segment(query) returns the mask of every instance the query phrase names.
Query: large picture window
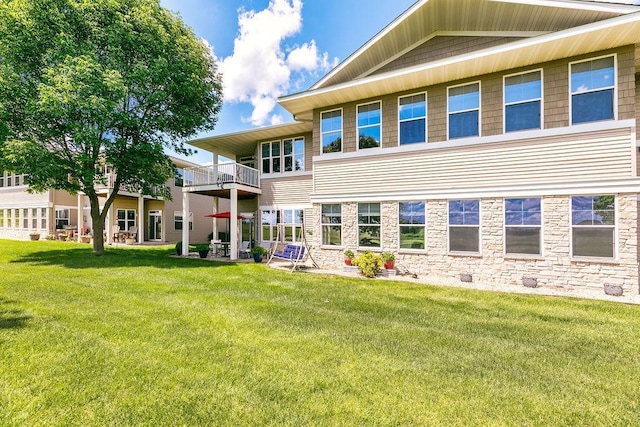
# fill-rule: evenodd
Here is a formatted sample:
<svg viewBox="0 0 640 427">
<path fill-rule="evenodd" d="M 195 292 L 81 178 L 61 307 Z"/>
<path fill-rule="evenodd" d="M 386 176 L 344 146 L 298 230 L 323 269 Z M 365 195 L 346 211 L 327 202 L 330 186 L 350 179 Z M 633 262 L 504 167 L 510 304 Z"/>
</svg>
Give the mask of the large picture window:
<svg viewBox="0 0 640 427">
<path fill-rule="evenodd" d="M 575 196 L 571 198 L 572 226 L 572 250 L 573 256 L 615 258 L 615 195 L 598 195 L 596 196 Z"/>
<path fill-rule="evenodd" d="M 399 145 L 403 145 L 426 142 L 426 94 L 422 93 L 398 98 L 399 140 Z"/>
<path fill-rule="evenodd" d="M 322 244 L 329 246 L 342 246 L 342 223 L 341 204 L 322 204 L 321 209 Z"/>
<path fill-rule="evenodd" d="M 380 203 L 358 203 L 358 243 L 359 247 L 370 248 L 380 248 L 381 244 L 380 240 L 381 216 L 381 210 Z"/>
<path fill-rule="evenodd" d="M 342 152 L 342 110 L 335 110 L 321 113 L 321 129 L 322 153 L 327 153 Z"/>
<path fill-rule="evenodd" d="M 505 132 L 517 131 L 531 129 L 541 129 L 541 123 L 542 87 L 541 70 L 527 73 L 509 76 L 504 78 Z"/>
<path fill-rule="evenodd" d="M 571 90 L 571 118 L 572 124 L 614 119 L 614 107 L 615 103 L 614 96 L 616 82 L 615 73 L 615 62 L 613 56 L 596 59 L 571 64 L 570 86 Z"/>
<path fill-rule="evenodd" d="M 425 202 L 399 202 L 399 245 L 400 249 L 408 249 L 425 250 Z"/>
<path fill-rule="evenodd" d="M 505 254 L 522 254 L 541 255 L 541 198 L 514 198 L 505 200 Z"/>
<path fill-rule="evenodd" d="M 454 252 L 469 252 L 478 253 L 480 246 L 480 200 L 450 200 L 448 204 L 449 216 L 448 220 L 449 230 L 449 251 Z"/>
<path fill-rule="evenodd" d="M 380 147 L 381 139 L 381 102 L 375 102 L 368 104 L 357 106 L 358 148 L 361 149 Z"/>
<path fill-rule="evenodd" d="M 304 170 L 304 137 L 297 137 L 295 138 L 289 138 L 282 141 L 273 141 L 261 143 L 262 173 L 266 174 L 275 173 L 284 173 Z"/>
<path fill-rule="evenodd" d="M 117 224 L 121 232 L 122 231 L 129 231 L 133 227 L 135 227 L 136 223 L 136 209 L 117 209 Z"/>
<path fill-rule="evenodd" d="M 467 85 L 448 88 L 448 131 L 449 139 L 477 136 L 480 134 L 480 83 L 467 84 Z"/>
</svg>

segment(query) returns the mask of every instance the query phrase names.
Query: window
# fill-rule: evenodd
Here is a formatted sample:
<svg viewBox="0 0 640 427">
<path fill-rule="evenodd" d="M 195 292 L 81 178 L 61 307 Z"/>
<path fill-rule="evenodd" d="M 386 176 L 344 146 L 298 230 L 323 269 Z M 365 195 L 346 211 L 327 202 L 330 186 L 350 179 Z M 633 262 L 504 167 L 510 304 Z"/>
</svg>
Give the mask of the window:
<svg viewBox="0 0 640 427">
<path fill-rule="evenodd" d="M 6 212 L 6 226 L 7 228 L 11 228 L 12 226 L 12 211 L 13 210 L 9 209 Z"/>
<path fill-rule="evenodd" d="M 323 204 L 321 207 L 321 216 L 322 238 L 322 245 L 335 246 L 341 246 L 342 242 L 341 233 L 342 229 L 341 224 L 341 204 Z"/>
<path fill-rule="evenodd" d="M 177 168 L 175 174 L 174 180 L 176 188 L 177 187 L 183 187 L 184 183 L 184 170 L 180 168 Z"/>
<path fill-rule="evenodd" d="M 0 188 L 3 187 L 4 187 L 4 174 L 1 170 L 0 172 Z"/>
<path fill-rule="evenodd" d="M 37 229 L 38 227 L 38 209 L 36 208 L 32 208 L 31 211 L 31 228 L 33 229 Z"/>
<path fill-rule="evenodd" d="M 117 209 L 117 225 L 121 231 L 127 231 L 131 229 L 131 227 L 135 227 L 136 223 L 135 219 L 136 215 L 136 210 L 132 209 Z"/>
<path fill-rule="evenodd" d="M 398 114 L 399 126 L 399 145 L 404 145 L 409 144 L 426 142 L 426 94 L 417 94 L 399 98 Z"/>
<path fill-rule="evenodd" d="M 63 229 L 67 226 L 69 225 L 69 209 L 56 209 L 55 213 L 56 225 L 56 229 Z"/>
<path fill-rule="evenodd" d="M 597 196 L 575 196 L 571 198 L 572 224 L 572 250 L 573 256 L 597 257 L 613 258 L 615 253 L 615 197 L 611 195 L 599 195 Z"/>
<path fill-rule="evenodd" d="M 14 186 L 20 186 L 21 176 L 16 174 L 14 177 Z"/>
<path fill-rule="evenodd" d="M 479 240 L 480 204 L 479 200 L 452 200 L 448 202 L 449 212 L 449 250 L 452 252 L 479 252 Z"/>
<path fill-rule="evenodd" d="M 512 199 L 505 199 L 505 254 L 526 254 L 541 255 L 541 198 L 514 198 Z"/>
<path fill-rule="evenodd" d="M 24 229 L 28 229 L 29 227 L 29 209 L 23 209 L 22 216 L 22 228 Z"/>
<path fill-rule="evenodd" d="M 41 229 L 47 229 L 47 208 L 41 208 Z"/>
<path fill-rule="evenodd" d="M 12 176 L 11 174 L 7 174 L 7 187 L 11 187 L 12 185 Z"/>
<path fill-rule="evenodd" d="M 380 147 L 381 135 L 381 102 L 373 102 L 375 103 L 357 106 L 357 118 L 358 136 L 359 140 L 358 144 L 358 148 L 361 149 Z"/>
<path fill-rule="evenodd" d="M 178 231 L 183 229 L 183 218 L 182 211 L 174 211 L 174 231 Z M 193 231 L 193 212 L 189 212 L 189 231 Z"/>
<path fill-rule="evenodd" d="M 614 119 L 614 105 L 615 71 L 614 56 L 607 57 L 571 64 L 571 80 L 570 84 L 571 90 L 571 119 L 573 124 Z"/>
<path fill-rule="evenodd" d="M 282 211 L 282 215 L 284 224 L 283 227 L 285 229 L 280 231 L 284 233 L 284 236 L 280 236 L 286 242 L 294 242 L 303 240 L 302 231 L 302 226 L 304 219 L 304 211 L 301 209 L 286 209 Z"/>
<path fill-rule="evenodd" d="M 449 139 L 477 136 L 479 135 L 480 105 L 480 83 L 473 83 L 464 86 L 450 87 L 448 90 L 448 129 Z"/>
<path fill-rule="evenodd" d="M 4 228 L 4 211 L 5 213 L 4 209 L 0 209 L 0 228 Z"/>
<path fill-rule="evenodd" d="M 364 247 L 379 248 L 381 245 L 380 239 L 381 215 L 380 203 L 358 203 L 358 241 L 359 247 Z"/>
<path fill-rule="evenodd" d="M 399 245 L 400 249 L 414 249 L 425 250 L 425 202 L 399 202 Z"/>
<path fill-rule="evenodd" d="M 280 153 L 280 141 L 274 141 L 262 143 L 262 172 L 266 174 L 271 173 L 277 173 L 281 172 Z"/>
<path fill-rule="evenodd" d="M 278 223 L 280 219 L 280 212 L 276 210 L 262 210 L 261 214 L 262 234 L 262 241 L 266 241 L 268 242 L 276 240 L 276 228 Z"/>
<path fill-rule="evenodd" d="M 323 112 L 321 115 L 321 129 L 322 149 L 322 153 L 342 152 L 342 110 L 333 110 L 335 111 Z"/>
<path fill-rule="evenodd" d="M 541 70 L 527 73 L 509 76 L 504 78 L 505 132 L 509 132 L 530 129 L 541 129 L 542 82 L 541 77 Z"/>
<path fill-rule="evenodd" d="M 304 171 L 304 138 L 300 137 L 293 139 L 286 139 L 283 141 L 284 149 L 284 168 L 285 172 L 298 171 Z"/>
</svg>

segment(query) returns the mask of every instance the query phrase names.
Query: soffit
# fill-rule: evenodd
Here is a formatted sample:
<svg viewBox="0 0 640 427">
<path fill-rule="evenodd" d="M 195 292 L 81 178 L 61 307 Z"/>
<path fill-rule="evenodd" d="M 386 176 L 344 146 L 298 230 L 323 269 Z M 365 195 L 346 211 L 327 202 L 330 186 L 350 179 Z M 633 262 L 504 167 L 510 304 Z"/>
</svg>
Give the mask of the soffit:
<svg viewBox="0 0 640 427">
<path fill-rule="evenodd" d="M 281 105 L 299 119 L 311 117 L 313 109 L 338 105 L 349 102 L 433 85 L 526 66 L 627 45 L 640 44 L 640 12 L 631 14 L 558 32 L 530 38 L 467 54 L 426 63 L 396 71 L 378 74 L 360 79 L 283 97 L 278 101 Z"/>
<path fill-rule="evenodd" d="M 313 86 L 312 90 L 347 82 L 367 75 L 384 63 L 410 48 L 415 47 L 436 33 L 461 33 L 480 32 L 511 33 L 515 36 L 521 34 L 559 31 L 607 19 L 638 10 L 638 7 L 598 3 L 591 1 L 555 1 L 533 0 L 527 1 L 501 0 L 421 0 L 415 4 Z"/>
<path fill-rule="evenodd" d="M 313 127 L 312 122 L 292 122 L 279 125 L 254 129 L 227 134 L 202 138 L 187 142 L 192 146 L 233 159 L 237 156 L 252 155 L 255 153 L 257 142 L 272 140 L 311 132 Z"/>
</svg>

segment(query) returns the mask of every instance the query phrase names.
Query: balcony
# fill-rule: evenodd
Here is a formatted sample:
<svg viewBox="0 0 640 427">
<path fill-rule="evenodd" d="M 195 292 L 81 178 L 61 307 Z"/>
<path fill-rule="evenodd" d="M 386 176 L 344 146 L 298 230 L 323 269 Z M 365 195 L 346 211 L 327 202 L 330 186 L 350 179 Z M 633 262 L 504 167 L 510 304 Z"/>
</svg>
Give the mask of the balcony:
<svg viewBox="0 0 640 427">
<path fill-rule="evenodd" d="M 220 188 L 233 184 L 237 184 L 255 188 L 260 188 L 260 174 L 258 170 L 236 163 L 226 163 L 216 165 L 187 168 L 184 169 L 184 187 L 211 186 L 217 186 Z"/>
</svg>

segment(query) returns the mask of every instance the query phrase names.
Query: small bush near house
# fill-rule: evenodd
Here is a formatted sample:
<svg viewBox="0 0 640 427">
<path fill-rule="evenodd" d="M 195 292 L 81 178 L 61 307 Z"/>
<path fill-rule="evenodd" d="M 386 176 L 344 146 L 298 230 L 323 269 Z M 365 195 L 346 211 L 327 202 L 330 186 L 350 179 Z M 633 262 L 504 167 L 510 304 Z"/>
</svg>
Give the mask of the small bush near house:
<svg viewBox="0 0 640 427">
<path fill-rule="evenodd" d="M 371 278 L 376 276 L 376 274 L 380 272 L 383 265 L 383 260 L 381 256 L 370 251 L 367 250 L 357 256 L 352 260 L 352 264 L 358 267 L 364 276 Z"/>
</svg>

